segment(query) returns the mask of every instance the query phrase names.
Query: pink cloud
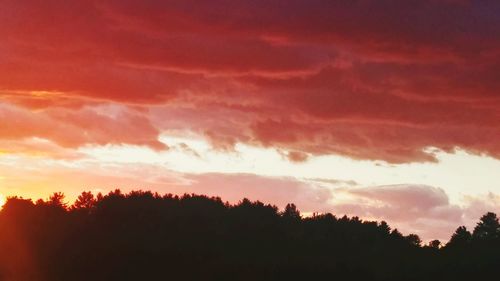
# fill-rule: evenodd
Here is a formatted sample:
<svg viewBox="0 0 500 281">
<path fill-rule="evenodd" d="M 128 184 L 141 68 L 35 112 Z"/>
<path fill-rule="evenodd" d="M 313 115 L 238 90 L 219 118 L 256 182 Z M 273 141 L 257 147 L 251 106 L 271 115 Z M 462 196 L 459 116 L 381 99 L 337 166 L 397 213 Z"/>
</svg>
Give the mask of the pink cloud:
<svg viewBox="0 0 500 281">
<path fill-rule="evenodd" d="M 159 150 L 168 148 L 158 140 L 159 131 L 151 125 L 146 116 L 128 109 L 118 110 L 113 117 L 108 112 L 104 114 L 89 108 L 84 108 L 77 111 L 61 109 L 56 109 L 36 112 L 0 103 L 0 119 L 4 120 L 0 126 L 0 138 L 10 140 L 24 140 L 32 138 L 46 139 L 63 147 L 76 148 L 89 144 L 99 145 L 114 144 L 132 144 L 146 146 Z M 39 146 L 42 152 L 43 148 Z"/>
<path fill-rule="evenodd" d="M 336 190 L 336 194 L 349 195 L 349 199 L 345 202 L 333 204 L 332 209 L 334 213 L 344 213 L 357 216 L 390 222 L 393 227 L 397 227 L 404 232 L 416 232 L 425 239 L 440 239 L 445 242 L 459 225 L 465 225 L 472 230 L 479 218 L 485 213 L 490 211 L 497 212 L 500 208 L 500 201 L 498 196 L 491 193 L 485 196 L 466 196 L 460 204 L 450 202 L 448 196 L 443 189 L 424 185 L 400 184 L 396 185 L 355 188 L 342 188 Z"/>
</svg>

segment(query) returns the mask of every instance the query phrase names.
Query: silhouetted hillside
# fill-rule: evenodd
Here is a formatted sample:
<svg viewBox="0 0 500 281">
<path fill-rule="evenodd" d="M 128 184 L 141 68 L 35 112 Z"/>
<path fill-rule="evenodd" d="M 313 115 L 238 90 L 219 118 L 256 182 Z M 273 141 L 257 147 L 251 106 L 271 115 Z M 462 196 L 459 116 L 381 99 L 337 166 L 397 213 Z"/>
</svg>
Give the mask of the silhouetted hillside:
<svg viewBox="0 0 500 281">
<path fill-rule="evenodd" d="M 0 280 L 12 281 L 35 280 L 57 281 L 124 280 L 364 280 L 476 280 L 490 276 L 497 276 L 500 263 L 500 228 L 496 214 L 489 213 L 482 217 L 472 233 L 460 226 L 443 248 L 437 240 L 422 247 L 419 236 L 412 234 L 405 236 L 395 229 L 391 230 L 387 224 L 325 214 L 302 218 L 295 206 L 290 203 L 282 213 L 276 207 L 245 199 L 235 205 L 226 204 L 219 198 L 191 195 L 178 196 L 168 195 L 163 196 L 149 192 L 135 191 L 125 195 L 118 190 L 103 196 L 84 192 L 72 206 L 65 206 L 63 193 L 55 193 L 49 200 L 33 202 L 22 198 L 9 198 L 0 214 Z"/>
</svg>

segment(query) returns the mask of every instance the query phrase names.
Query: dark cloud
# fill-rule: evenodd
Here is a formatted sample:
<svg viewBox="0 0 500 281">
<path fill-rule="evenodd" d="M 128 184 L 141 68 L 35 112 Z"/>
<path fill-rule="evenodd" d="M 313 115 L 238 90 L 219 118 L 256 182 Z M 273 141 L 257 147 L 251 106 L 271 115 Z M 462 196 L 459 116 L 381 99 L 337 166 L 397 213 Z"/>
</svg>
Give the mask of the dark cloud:
<svg viewBox="0 0 500 281">
<path fill-rule="evenodd" d="M 58 108 L 79 112 L 86 106 L 104 103 L 114 103 L 145 108 L 155 107 L 154 114 L 141 117 L 147 128 L 147 141 L 124 137 L 108 140 L 81 137 L 72 144 L 124 142 L 133 144 L 158 143 L 156 139 L 161 130 L 191 130 L 207 137 L 218 149 L 229 150 L 238 142 L 274 147 L 289 152 L 291 161 L 305 159 L 304 155 L 339 154 L 359 159 L 378 159 L 390 162 L 435 161 L 433 155 L 423 151 L 430 146 L 449 152 L 459 147 L 471 152 L 500 157 L 500 145 L 495 140 L 500 138 L 500 86 L 498 77 L 500 56 L 500 5 L 498 1 L 452 1 L 448 0 L 400 1 L 337 1 L 315 0 L 272 1 L 220 0 L 203 3 L 198 1 L 63 1 L 5 0 L 0 13 L 0 97 L 6 102 L 30 109 L 36 120 L 36 110 Z M 125 130 L 128 120 L 113 126 Z M 174 121 L 159 116 L 176 116 Z"/>
</svg>

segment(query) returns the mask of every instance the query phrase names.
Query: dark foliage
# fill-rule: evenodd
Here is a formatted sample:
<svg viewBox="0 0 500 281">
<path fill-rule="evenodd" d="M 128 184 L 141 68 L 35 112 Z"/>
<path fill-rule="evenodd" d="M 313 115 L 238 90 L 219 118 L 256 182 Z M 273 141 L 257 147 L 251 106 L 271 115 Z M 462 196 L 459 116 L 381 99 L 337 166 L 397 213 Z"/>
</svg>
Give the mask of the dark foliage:
<svg viewBox="0 0 500 281">
<path fill-rule="evenodd" d="M 9 198 L 0 214 L 0 280 L 11 281 L 38 280 L 42 281 L 133 280 L 386 280 L 477 280 L 495 275 L 500 262 L 499 255 L 500 251 L 499 224 L 495 214 L 489 213 L 482 217 L 472 234 L 464 227 L 459 227 L 444 248 L 437 239 L 424 246 L 417 235 L 402 235 L 397 229 L 393 230 L 384 222 L 363 221 L 356 217 L 350 218 L 324 214 L 303 218 L 294 204 L 288 204 L 282 213 L 276 207 L 245 199 L 235 205 L 230 205 L 217 198 L 193 195 L 176 196 L 155 194 L 136 190 L 126 195 L 117 190 L 104 196 L 100 194 L 95 196 L 89 192 L 83 192 L 72 206 L 66 206 L 62 193 L 56 193 L 47 200 L 32 201 L 20 198 Z"/>
</svg>

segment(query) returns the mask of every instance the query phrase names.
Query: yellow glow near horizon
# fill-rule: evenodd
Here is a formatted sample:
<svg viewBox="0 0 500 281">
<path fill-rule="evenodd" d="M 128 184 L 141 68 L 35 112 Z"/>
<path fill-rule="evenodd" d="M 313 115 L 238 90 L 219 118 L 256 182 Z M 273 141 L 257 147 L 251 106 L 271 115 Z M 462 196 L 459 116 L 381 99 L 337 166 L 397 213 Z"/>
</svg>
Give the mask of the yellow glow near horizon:
<svg viewBox="0 0 500 281">
<path fill-rule="evenodd" d="M 307 161 L 302 163 L 293 163 L 287 160 L 275 149 L 255 147 L 244 144 L 237 144 L 234 152 L 224 152 L 213 150 L 207 141 L 201 138 L 183 138 L 168 136 L 163 136 L 161 140 L 174 148 L 168 151 L 159 153 L 145 148 L 126 146 L 88 147 L 80 151 L 101 162 L 120 164 L 146 164 L 159 165 L 165 168 L 184 173 L 250 173 L 258 175 L 276 177 L 292 177 L 298 179 L 312 179 L 316 178 L 341 180 L 346 181 L 352 180 L 363 186 L 385 185 L 402 183 L 409 184 L 424 184 L 442 188 L 447 192 L 452 202 L 458 203 L 464 195 L 475 194 L 484 194 L 497 190 L 500 186 L 500 160 L 481 155 L 474 155 L 459 149 L 455 153 L 437 152 L 439 163 L 412 163 L 393 165 L 378 161 L 361 161 L 335 155 L 312 157 Z M 193 151 L 185 151 L 176 148 L 181 144 L 185 144 Z"/>
<path fill-rule="evenodd" d="M 81 159 L 34 158 L 27 155 L 9 154 L 0 158 L 0 184 L 0 192 L 5 196 L 19 196 L 35 200 L 48 198 L 53 192 L 60 191 L 66 194 L 66 202 L 71 204 L 82 191 L 107 192 L 116 188 L 126 192 L 135 189 L 146 189 L 163 193 L 176 193 L 193 192 L 201 194 L 213 194 L 213 188 L 222 195 L 243 198 L 253 193 L 248 189 L 230 191 L 227 186 L 247 187 L 251 184 L 267 186 L 278 186 L 277 193 L 283 192 L 280 180 L 291 187 L 291 192 L 278 195 L 261 188 L 262 200 L 272 204 L 280 196 L 290 196 L 290 200 L 307 202 L 308 206 L 304 213 L 322 210 L 341 204 L 361 204 L 358 197 L 352 197 L 348 190 L 387 185 L 425 185 L 440 188 L 445 192 L 454 208 L 460 206 L 468 207 L 478 198 L 489 204 L 482 207 L 495 211 L 500 204 L 500 196 L 495 195 L 500 185 L 500 160 L 482 155 L 474 155 L 459 149 L 455 153 L 437 152 L 438 163 L 413 163 L 394 165 L 379 161 L 362 161 L 336 155 L 310 157 L 309 161 L 298 163 L 291 162 L 284 157 L 282 152 L 272 148 L 263 148 L 240 143 L 236 144 L 234 151 L 221 151 L 213 149 L 209 142 L 201 137 L 184 138 L 164 135 L 160 140 L 169 146 L 170 150 L 158 152 L 144 147 L 124 145 L 88 146 L 78 149 Z M 438 238 L 447 239 L 455 224 L 443 230 Z M 414 231 L 420 230 L 417 226 L 400 223 L 397 227 Z M 435 238 L 434 234 L 425 233 L 425 238 Z M 261 180 L 249 181 L 253 177 L 247 175 L 254 175 Z M 297 189 L 297 182 L 308 188 Z M 221 178 L 220 182 L 203 180 Z M 203 189 L 197 184 L 199 179 L 201 184 L 207 184 Z M 472 223 L 472 219 L 468 218 L 462 224 Z M 205 177 L 208 173 L 221 174 Z M 374 219 L 368 214 L 363 219 Z M 329 191 L 332 198 L 326 198 Z M 362 204 L 373 204 L 377 202 L 367 202 Z M 226 186 L 223 190 L 219 185 Z"/>
</svg>

